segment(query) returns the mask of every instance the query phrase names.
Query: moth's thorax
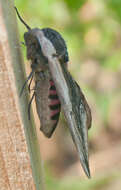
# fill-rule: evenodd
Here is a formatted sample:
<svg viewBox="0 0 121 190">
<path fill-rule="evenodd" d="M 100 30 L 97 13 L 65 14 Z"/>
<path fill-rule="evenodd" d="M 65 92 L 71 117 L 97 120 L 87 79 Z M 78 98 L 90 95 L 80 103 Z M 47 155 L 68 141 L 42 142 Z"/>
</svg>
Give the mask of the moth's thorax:
<svg viewBox="0 0 121 190">
<path fill-rule="evenodd" d="M 67 63 L 69 60 L 67 48 L 65 41 L 61 35 L 56 31 L 50 28 L 45 28 L 41 30 L 43 31 L 41 32 L 43 32 L 45 37 L 48 39 L 49 39 L 56 51 L 56 54 L 61 58 L 60 61 L 62 63 Z"/>
<path fill-rule="evenodd" d="M 39 71 L 35 71 L 35 75 L 34 73 L 35 78 L 35 82 L 39 83 L 38 82 L 40 81 L 49 80 L 52 78 L 50 71 L 49 70 L 41 71 L 43 70 Z"/>
</svg>

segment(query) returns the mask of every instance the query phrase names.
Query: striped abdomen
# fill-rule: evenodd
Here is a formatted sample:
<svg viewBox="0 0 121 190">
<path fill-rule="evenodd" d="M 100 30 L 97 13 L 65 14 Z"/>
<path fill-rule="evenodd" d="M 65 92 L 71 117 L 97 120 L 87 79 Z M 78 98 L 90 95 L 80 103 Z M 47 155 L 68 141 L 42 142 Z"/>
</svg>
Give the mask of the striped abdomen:
<svg viewBox="0 0 121 190">
<path fill-rule="evenodd" d="M 46 137 L 47 135 L 48 139 L 53 133 L 57 125 L 59 118 L 61 106 L 60 103 L 57 93 L 56 88 L 53 81 L 51 80 L 49 75 L 45 75 L 44 77 L 40 77 L 41 72 L 37 73 L 36 72 L 35 78 L 36 76 L 35 94 L 35 98 L 37 111 L 40 121 L 40 128 Z"/>
<path fill-rule="evenodd" d="M 50 102 L 49 107 L 51 111 L 51 116 L 50 114 L 51 120 L 55 121 L 55 128 L 57 124 L 59 119 L 60 111 L 60 107 L 61 107 L 59 99 L 57 93 L 55 85 L 53 81 L 53 80 L 48 81 L 50 82 L 49 95 Z"/>
</svg>

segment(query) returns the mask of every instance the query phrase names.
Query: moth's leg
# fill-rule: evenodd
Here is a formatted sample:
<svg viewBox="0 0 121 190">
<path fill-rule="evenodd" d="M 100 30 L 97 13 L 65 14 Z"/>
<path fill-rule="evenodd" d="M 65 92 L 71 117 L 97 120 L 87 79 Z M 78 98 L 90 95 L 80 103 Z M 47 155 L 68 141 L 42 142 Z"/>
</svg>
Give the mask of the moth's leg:
<svg viewBox="0 0 121 190">
<path fill-rule="evenodd" d="M 30 121 L 30 110 L 31 104 L 35 95 L 36 88 L 34 87 L 35 88 L 31 90 L 34 90 L 34 92 L 30 100 L 28 107 L 28 118 Z M 44 80 L 46 76 L 45 75 L 44 71 L 39 71 L 41 72 L 36 72 L 39 76 L 40 79 Z M 33 79 L 33 75 L 32 75 L 28 88 L 29 88 L 29 93 L 30 91 L 30 86 Z"/>
<path fill-rule="evenodd" d="M 20 97 L 23 93 L 23 91 L 27 83 L 31 78 L 33 76 L 33 72 L 35 71 L 32 71 L 29 75 L 24 83 L 20 92 Z"/>
<path fill-rule="evenodd" d="M 33 78 L 33 74 L 32 76 L 29 83 L 28 88 L 30 94 L 31 89 L 30 88 Z"/>
<path fill-rule="evenodd" d="M 28 118 L 30 121 L 30 110 L 31 104 L 35 95 L 35 90 L 30 100 L 28 107 Z"/>
</svg>

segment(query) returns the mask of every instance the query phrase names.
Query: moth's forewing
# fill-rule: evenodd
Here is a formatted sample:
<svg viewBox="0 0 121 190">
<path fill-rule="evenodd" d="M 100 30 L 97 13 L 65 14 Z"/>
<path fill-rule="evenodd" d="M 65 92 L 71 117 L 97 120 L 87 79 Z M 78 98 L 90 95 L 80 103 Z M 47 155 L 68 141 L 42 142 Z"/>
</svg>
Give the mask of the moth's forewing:
<svg viewBox="0 0 121 190">
<path fill-rule="evenodd" d="M 63 66 L 58 63 L 57 65 L 57 60 L 52 60 L 50 57 L 49 64 L 51 73 L 56 87 L 61 104 L 62 109 L 66 118 L 72 137 L 73 140 L 76 146 L 80 159 L 82 166 L 87 176 L 90 177 L 90 172 L 88 160 L 88 128 L 91 124 L 91 112 L 85 107 L 88 106 L 84 103 L 86 102 L 85 98 L 80 89 L 75 82 L 70 74 L 65 67 L 61 67 Z M 87 115 L 87 111 L 87 110 L 89 111 Z M 89 123 L 88 125 L 87 127 L 87 123 Z M 90 116 L 88 116 L 89 113 Z"/>
</svg>

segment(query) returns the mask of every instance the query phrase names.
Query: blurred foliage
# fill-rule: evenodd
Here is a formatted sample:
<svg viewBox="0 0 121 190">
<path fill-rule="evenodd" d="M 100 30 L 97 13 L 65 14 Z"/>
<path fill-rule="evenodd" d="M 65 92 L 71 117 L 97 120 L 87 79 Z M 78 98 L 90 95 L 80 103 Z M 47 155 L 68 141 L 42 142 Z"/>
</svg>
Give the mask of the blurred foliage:
<svg viewBox="0 0 121 190">
<path fill-rule="evenodd" d="M 121 1 L 119 0 L 114 0 L 116 1 L 112 0 L 108 0 L 107 2 L 107 6 L 111 9 L 112 9 L 114 13 L 118 18 L 121 22 Z"/>
<path fill-rule="evenodd" d="M 102 187 L 105 187 L 111 184 L 113 178 L 114 182 L 117 178 L 120 179 L 121 175 L 119 173 L 115 173 L 115 171 L 113 174 L 111 173 L 108 175 L 101 176 L 91 180 L 81 180 L 77 178 L 78 179 L 74 179 L 66 178 L 63 180 L 56 180 L 58 179 L 54 180 L 53 178 L 49 177 L 46 179 L 47 183 L 47 186 L 49 190 L 56 190 L 54 189 L 63 190 L 75 190 L 73 189 L 78 190 L 100 190 L 104 188 Z M 47 175 L 50 176 L 52 175 Z"/>
<path fill-rule="evenodd" d="M 119 134 L 120 127 L 121 101 L 120 102 L 121 92 L 120 84 L 121 76 L 121 0 L 101 0 L 103 1 L 95 0 L 75 0 L 34 0 L 15 0 L 15 4 L 26 23 L 32 27 L 40 27 L 38 28 L 50 27 L 55 29 L 61 33 L 67 43 L 69 54 L 70 59 L 69 68 L 71 72 L 74 77 L 78 82 L 82 88 L 92 109 L 93 123 L 92 128 L 89 133 L 90 141 L 96 137 L 104 138 L 101 135 L 101 131 L 111 129 L 114 133 Z M 21 41 L 23 41 L 23 35 L 26 29 L 18 20 L 21 38 Z M 96 189 L 94 188 L 89 188 L 80 184 L 78 189 Z M 56 188 L 58 189 L 75 189 L 70 187 L 62 188 Z M 75 183 L 71 186 L 75 188 Z M 104 182 L 104 179 L 99 179 Z"/>
</svg>

